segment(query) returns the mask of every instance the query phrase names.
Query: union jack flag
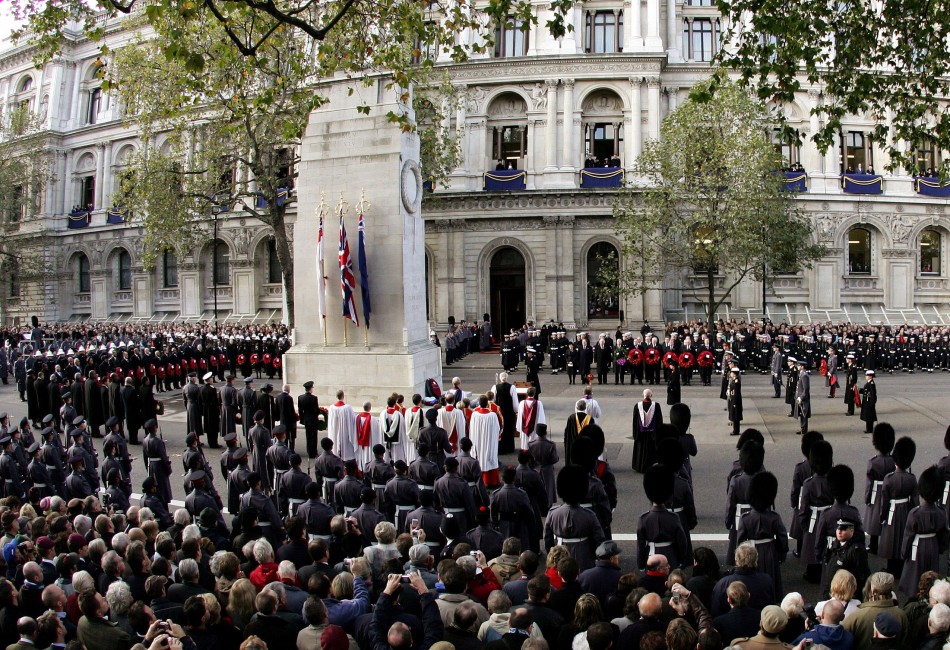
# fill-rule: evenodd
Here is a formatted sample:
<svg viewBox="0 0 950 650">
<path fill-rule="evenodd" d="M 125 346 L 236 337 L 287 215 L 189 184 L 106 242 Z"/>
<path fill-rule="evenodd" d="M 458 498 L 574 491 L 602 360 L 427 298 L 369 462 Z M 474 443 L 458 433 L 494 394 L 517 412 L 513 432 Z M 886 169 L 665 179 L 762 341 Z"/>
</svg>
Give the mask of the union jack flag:
<svg viewBox="0 0 950 650">
<path fill-rule="evenodd" d="M 342 314 L 344 318 L 349 318 L 358 328 L 359 322 L 354 299 L 355 276 L 353 272 L 352 263 L 342 212 L 340 218 L 340 232 L 339 261 L 341 278 L 342 300 Z"/>
</svg>

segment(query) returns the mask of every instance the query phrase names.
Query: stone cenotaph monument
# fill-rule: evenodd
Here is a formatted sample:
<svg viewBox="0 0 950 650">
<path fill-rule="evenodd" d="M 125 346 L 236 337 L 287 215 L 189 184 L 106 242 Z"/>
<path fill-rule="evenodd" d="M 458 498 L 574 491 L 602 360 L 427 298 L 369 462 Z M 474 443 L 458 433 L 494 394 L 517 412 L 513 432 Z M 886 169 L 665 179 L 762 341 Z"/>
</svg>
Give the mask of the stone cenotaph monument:
<svg viewBox="0 0 950 650">
<path fill-rule="evenodd" d="M 429 341 L 426 313 L 424 229 L 421 213 L 422 185 L 418 135 L 388 121 L 386 113 L 410 111 L 398 100 L 397 89 L 385 89 L 386 79 L 377 80 L 375 87 L 358 89 L 350 96 L 348 84 L 338 83 L 322 89 L 331 101 L 312 112 L 302 143 L 298 188 L 298 211 L 294 228 L 295 344 L 284 356 L 285 379 L 296 390 L 306 381 L 314 381 L 314 392 L 324 405 L 332 402 L 338 389 L 346 390 L 348 403 L 356 405 L 370 399 L 377 413 L 392 392 L 404 393 L 408 406 L 413 392 L 422 392 L 427 378 L 441 379 L 441 350 Z M 344 324 L 339 255 L 341 206 L 355 279 L 353 298 L 359 318 L 359 328 L 349 321 Z M 367 265 L 372 308 L 369 330 L 365 330 L 360 289 L 357 256 L 359 204 L 363 199 Z M 326 291 L 326 320 L 321 318 L 317 261 L 321 195 L 325 196 L 324 240 Z M 370 104 L 369 116 L 357 111 L 358 106 Z M 375 102 L 367 101 L 367 94 L 377 97 Z"/>
</svg>

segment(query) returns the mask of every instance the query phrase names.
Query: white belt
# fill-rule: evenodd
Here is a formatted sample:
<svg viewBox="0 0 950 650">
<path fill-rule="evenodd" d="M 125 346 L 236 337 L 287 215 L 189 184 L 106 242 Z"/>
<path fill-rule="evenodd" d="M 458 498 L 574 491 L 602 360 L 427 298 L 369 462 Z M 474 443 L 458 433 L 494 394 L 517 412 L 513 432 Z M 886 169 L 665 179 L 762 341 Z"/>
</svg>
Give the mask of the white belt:
<svg viewBox="0 0 950 650">
<path fill-rule="evenodd" d="M 293 511 L 294 506 L 298 506 L 306 502 L 306 500 L 304 499 L 299 499 L 289 498 L 288 500 L 289 506 Z"/>
<path fill-rule="evenodd" d="M 911 560 L 916 561 L 917 557 L 918 544 L 921 539 L 925 539 L 934 538 L 937 534 L 932 532 L 933 533 L 920 533 L 916 534 L 913 541 L 912 546 Z"/>
<path fill-rule="evenodd" d="M 819 515 L 826 510 L 832 506 L 828 505 L 826 506 L 809 506 L 812 512 L 809 524 L 808 532 L 813 534 Z"/>
<path fill-rule="evenodd" d="M 878 491 L 879 487 L 883 485 L 883 480 L 876 480 L 872 482 L 872 485 L 870 502 L 871 506 L 875 504 Z M 950 488 L 950 482 L 946 485 Z M 946 494 L 946 488 L 945 490 L 945 496 Z"/>
<path fill-rule="evenodd" d="M 573 538 L 568 538 L 556 537 L 557 545 L 570 544 L 579 543 L 587 541 L 589 537 Z"/>
<path fill-rule="evenodd" d="M 673 543 L 669 541 L 664 542 L 646 542 L 649 550 L 649 555 L 655 555 L 658 548 L 664 548 L 669 547 L 673 545 Z"/>
<path fill-rule="evenodd" d="M 734 530 L 738 531 L 739 526 L 741 518 L 745 511 L 751 511 L 751 505 L 746 503 L 740 503 L 736 504 L 735 511 L 735 523 Z"/>
<path fill-rule="evenodd" d="M 420 490 L 428 490 L 430 491 L 434 489 L 434 486 L 425 485 L 423 484 L 419 484 L 418 486 Z"/>
<path fill-rule="evenodd" d="M 431 548 L 437 548 L 443 545 L 439 542 L 431 541 L 426 541 L 425 544 Z"/>
<path fill-rule="evenodd" d="M 453 514 L 466 512 L 466 508 L 445 508 L 446 513 L 451 513 Z"/>
<path fill-rule="evenodd" d="M 36 483 L 35 482 L 34 487 L 40 488 L 44 488 L 48 487 L 46 484 L 42 483 Z"/>
<path fill-rule="evenodd" d="M 275 468 L 275 472 L 277 476 L 283 475 L 289 471 L 288 469 L 279 469 Z"/>
<path fill-rule="evenodd" d="M 344 507 L 344 517 L 348 517 L 354 512 L 356 508 L 349 508 L 345 506 Z"/>
<path fill-rule="evenodd" d="M 415 507 L 414 505 L 398 505 L 398 503 L 395 507 L 397 511 L 397 512 L 410 511 L 416 508 Z"/>
<path fill-rule="evenodd" d="M 890 507 L 888 517 L 888 525 L 892 525 L 893 521 L 893 516 L 896 509 L 896 505 L 910 502 L 910 497 L 906 497 L 901 499 L 890 499 Z"/>
<path fill-rule="evenodd" d="M 473 482 L 467 482 L 467 485 L 470 487 L 477 487 L 478 483 L 477 481 Z"/>
<path fill-rule="evenodd" d="M 272 525 L 271 522 L 260 522 L 259 520 L 258 524 L 259 526 L 264 527 L 269 527 Z"/>
<path fill-rule="evenodd" d="M 941 502 L 943 506 L 946 505 L 948 500 L 948 496 L 950 496 L 950 481 L 946 481 L 945 484 Z"/>
<path fill-rule="evenodd" d="M 385 484 L 372 484 L 372 488 L 376 490 L 384 490 L 385 488 Z"/>
<path fill-rule="evenodd" d="M 332 540 L 332 535 L 321 535 L 309 533 L 308 536 L 309 540 L 312 541 L 316 539 L 320 539 L 328 542 Z"/>
<path fill-rule="evenodd" d="M 46 465 L 45 466 L 48 471 L 54 471 L 58 469 L 58 466 L 54 466 Z"/>
<path fill-rule="evenodd" d="M 163 460 L 160 458 L 146 458 L 147 465 L 148 464 L 150 464 L 154 462 L 160 462 Z"/>
<path fill-rule="evenodd" d="M 324 482 L 331 485 L 338 481 L 340 479 L 326 477 L 325 479 L 324 477 Z"/>
<path fill-rule="evenodd" d="M 592 509 L 594 504 L 590 503 L 581 503 L 580 502 L 579 507 L 587 509 Z"/>
<path fill-rule="evenodd" d="M 679 508 L 671 508 L 669 511 L 674 514 L 677 514 L 685 510 L 685 507 L 681 507 Z"/>
<path fill-rule="evenodd" d="M 760 545 L 770 543 L 774 541 L 774 537 L 772 538 L 768 538 L 749 540 L 752 543 L 757 546 Z"/>
</svg>

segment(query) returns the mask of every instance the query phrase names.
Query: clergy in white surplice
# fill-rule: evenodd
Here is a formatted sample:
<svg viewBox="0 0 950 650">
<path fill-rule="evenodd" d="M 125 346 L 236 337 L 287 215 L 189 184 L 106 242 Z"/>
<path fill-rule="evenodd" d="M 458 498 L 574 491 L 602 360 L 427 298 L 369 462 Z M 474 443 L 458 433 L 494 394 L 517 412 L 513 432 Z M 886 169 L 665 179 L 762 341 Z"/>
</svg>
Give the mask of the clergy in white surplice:
<svg viewBox="0 0 950 650">
<path fill-rule="evenodd" d="M 458 451 L 458 444 L 460 439 L 466 437 L 466 422 L 464 413 L 461 409 L 456 408 L 455 399 L 455 395 L 452 391 L 445 395 L 446 402 L 446 406 L 439 411 L 437 424 L 447 432 L 449 441 L 452 446 L 452 456 L 457 455 Z"/>
<path fill-rule="evenodd" d="M 530 387 L 527 392 L 527 397 L 519 404 L 517 416 L 517 429 L 520 435 L 520 450 L 527 450 L 529 443 L 537 439 L 535 428 L 537 424 L 546 424 L 543 406 L 539 400 L 535 399 L 535 387 Z"/>
<path fill-rule="evenodd" d="M 500 484 L 499 472 L 498 447 L 501 431 L 499 419 L 496 413 L 490 408 L 487 396 L 481 395 L 478 401 L 478 406 L 472 413 L 468 437 L 472 440 L 474 453 L 482 469 L 483 482 L 486 487 L 493 487 Z"/>
<path fill-rule="evenodd" d="M 421 429 L 425 426 L 421 395 L 417 393 L 413 397 L 413 406 L 406 411 L 404 417 L 406 424 L 406 437 L 407 441 L 405 449 L 406 457 L 405 459 L 408 466 L 418 458 L 417 446 Z"/>
<path fill-rule="evenodd" d="M 387 449 L 388 460 L 391 464 L 397 460 L 407 460 L 407 449 L 408 443 L 406 433 L 406 421 L 402 413 L 398 408 L 396 396 L 390 396 L 387 401 L 387 406 L 381 413 L 379 417 L 379 424 L 382 434 L 382 442 Z"/>
<path fill-rule="evenodd" d="M 337 401 L 329 407 L 327 423 L 327 435 L 333 441 L 335 450 L 343 461 L 356 459 L 356 435 L 355 422 L 356 416 L 351 406 L 344 402 L 344 391 L 337 391 Z"/>
</svg>

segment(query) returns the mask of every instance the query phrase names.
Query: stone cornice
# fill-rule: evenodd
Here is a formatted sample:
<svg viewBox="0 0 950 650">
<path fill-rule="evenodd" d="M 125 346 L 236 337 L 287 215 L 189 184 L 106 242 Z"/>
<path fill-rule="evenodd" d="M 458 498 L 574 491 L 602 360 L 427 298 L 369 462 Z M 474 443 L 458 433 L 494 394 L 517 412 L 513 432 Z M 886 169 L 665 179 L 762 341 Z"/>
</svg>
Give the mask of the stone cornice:
<svg viewBox="0 0 950 650">
<path fill-rule="evenodd" d="M 573 208 L 582 208 L 595 209 L 599 212 L 612 209 L 617 192 L 613 190 L 586 191 L 572 190 L 557 190 L 553 191 L 534 191 L 515 194 L 506 192 L 473 192 L 441 193 L 434 196 L 430 195 L 426 197 L 422 210 L 424 219 L 431 215 L 459 212 L 470 214 L 475 211 L 507 209 L 532 211 L 536 216 L 542 210 Z"/>
<path fill-rule="evenodd" d="M 570 75 L 579 81 L 589 78 L 601 78 L 626 77 L 634 73 L 656 75 L 662 71 L 666 61 L 665 56 L 656 56 L 633 54 L 601 55 L 595 56 L 579 54 L 568 56 L 539 56 L 508 59 L 478 59 L 464 63 L 446 65 L 455 83 L 478 82 L 492 82 L 505 83 L 515 80 L 521 81 L 550 79 L 555 71 L 559 76 Z"/>
</svg>

